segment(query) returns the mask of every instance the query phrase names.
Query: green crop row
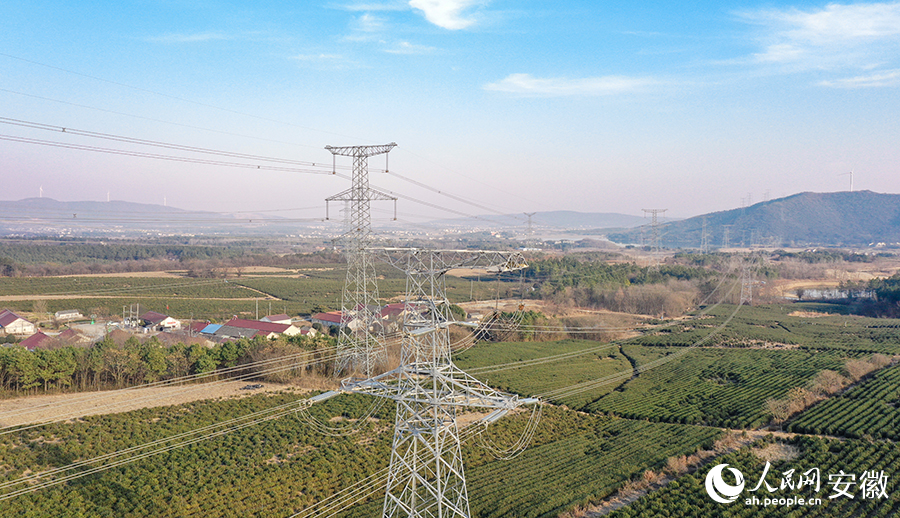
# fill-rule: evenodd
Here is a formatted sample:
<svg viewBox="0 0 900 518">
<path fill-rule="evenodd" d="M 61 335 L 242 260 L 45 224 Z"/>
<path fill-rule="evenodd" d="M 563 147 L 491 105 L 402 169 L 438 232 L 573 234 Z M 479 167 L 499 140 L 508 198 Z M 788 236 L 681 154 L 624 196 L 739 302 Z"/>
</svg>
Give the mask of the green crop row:
<svg viewBox="0 0 900 518">
<path fill-rule="evenodd" d="M 900 439 L 900 366 L 893 366 L 879 371 L 866 380 L 842 394 L 822 402 L 802 414 L 789 424 L 787 430 L 795 432 L 834 435 L 858 438 L 866 436 L 896 440 Z"/>
<path fill-rule="evenodd" d="M 765 468 L 765 461 L 755 455 L 747 448 L 717 459 L 714 464 L 727 464 L 731 468 L 738 469 L 745 477 L 745 487 L 736 502 L 721 505 L 710 498 L 705 487 L 705 478 L 712 465 L 680 478 L 625 507 L 609 514 L 609 518 L 704 518 L 712 516 L 730 518 L 782 517 L 787 518 L 810 517 L 882 517 L 897 516 L 900 511 L 900 494 L 896 490 L 896 467 L 900 461 L 900 445 L 881 442 L 872 443 L 854 440 L 840 441 L 809 437 L 799 437 L 791 441 L 791 445 L 799 450 L 799 457 L 791 460 L 776 460 L 766 476 L 766 482 L 776 490 L 769 492 L 763 485 L 755 492 L 750 491 L 759 481 Z M 800 489 L 781 485 L 782 474 L 790 469 L 794 472 L 792 479 L 796 482 L 800 474 L 817 467 L 822 478 L 818 493 L 813 485 Z M 866 471 L 884 472 L 886 476 L 886 498 L 863 494 L 860 478 Z M 847 487 L 853 498 L 837 494 L 829 476 L 841 472 L 854 475 L 853 484 Z M 821 500 L 811 504 L 797 505 L 764 505 L 764 499 L 817 498 Z M 746 501 L 754 497 L 758 498 L 759 504 Z M 841 481 L 849 481 L 845 476 Z"/>
<path fill-rule="evenodd" d="M 791 388 L 804 386 L 824 369 L 839 370 L 845 360 L 845 356 L 831 352 L 816 353 L 796 350 L 780 350 L 701 348 L 686 351 L 672 348 L 665 350 L 673 359 L 645 371 L 626 383 L 618 390 L 601 397 L 584 407 L 586 411 L 608 413 L 626 417 L 692 424 L 703 424 L 736 428 L 744 428 L 762 425 L 770 419 L 765 406 L 768 399 L 783 397 Z M 622 352 L 635 358 L 639 366 L 646 364 L 639 359 L 642 346 L 625 345 Z"/>
<path fill-rule="evenodd" d="M 392 432 L 393 407 L 387 404 L 362 423 L 357 433 L 339 437 L 321 434 L 303 420 L 290 415 L 58 485 L 0 502 L 0 515 L 28 517 L 176 517 L 201 515 L 208 517 L 288 517 L 351 486 L 356 482 L 385 469 L 388 463 Z M 511 461 L 493 459 L 475 438 L 466 442 L 463 449 L 473 516 L 554 516 L 565 509 L 609 495 L 618 485 L 647 469 L 661 467 L 669 455 L 683 455 L 711 442 L 721 433 L 714 429 L 603 418 L 547 407 L 531 447 Z M 29 472 L 44 471 L 192 430 L 233 417 L 295 401 L 297 396 L 285 394 L 206 402 L 86 418 L 77 422 L 54 424 L 0 437 L 0 454 L 5 461 L 0 481 L 13 481 Z M 312 407 L 311 414 L 322 422 L 335 415 L 352 419 L 365 415 L 373 400 L 362 396 L 343 396 Z M 529 417 L 528 412 L 504 418 L 483 432 L 501 445 L 515 442 Z M 384 486 L 373 489 L 370 504 L 343 502 L 344 516 L 371 516 L 379 513 Z"/>
</svg>

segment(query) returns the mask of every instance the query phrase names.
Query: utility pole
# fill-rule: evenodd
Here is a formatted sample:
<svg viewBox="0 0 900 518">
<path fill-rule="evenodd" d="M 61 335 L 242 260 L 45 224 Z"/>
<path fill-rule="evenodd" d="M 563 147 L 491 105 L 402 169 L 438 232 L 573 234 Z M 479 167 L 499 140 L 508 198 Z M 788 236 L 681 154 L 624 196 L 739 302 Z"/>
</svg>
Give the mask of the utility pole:
<svg viewBox="0 0 900 518">
<path fill-rule="evenodd" d="M 502 252 L 451 250 L 387 249 L 382 252 L 388 262 L 406 273 L 407 283 L 400 366 L 393 371 L 361 381 L 350 378 L 342 383 L 342 391 L 368 394 L 393 400 L 397 406 L 392 450 L 382 518 L 471 518 L 457 418 L 460 413 L 476 410 L 492 412 L 481 421 L 489 424 L 522 404 L 538 404 L 537 398 L 523 399 L 494 390 L 458 368 L 452 361 L 449 326 L 453 319 L 446 293 L 444 274 L 454 268 L 477 268 L 496 273 L 517 270 L 527 266 L 520 252 Z"/>
<path fill-rule="evenodd" d="M 660 226 L 659 221 L 658 214 L 664 214 L 668 209 L 642 209 L 646 215 L 651 213 L 651 253 L 653 257 L 653 268 L 658 271 L 659 269 L 660 236 L 659 227 Z"/>
<path fill-rule="evenodd" d="M 380 308 L 374 264 L 367 249 L 372 244 L 371 218 L 370 205 L 372 201 L 394 201 L 396 219 L 397 198 L 370 188 L 368 177 L 368 157 L 388 153 L 397 143 L 383 145 L 334 147 L 325 146 L 334 156 L 346 156 L 353 157 L 352 187 L 326 199 L 326 219 L 328 219 L 328 201 L 350 202 L 350 227 L 340 238 L 348 268 L 346 280 L 342 294 L 341 329 L 338 340 L 338 357 L 335 369 L 336 375 L 349 370 L 363 373 L 370 378 L 378 365 L 386 362 L 386 352 L 382 341 L 383 329 L 379 323 Z"/>
</svg>

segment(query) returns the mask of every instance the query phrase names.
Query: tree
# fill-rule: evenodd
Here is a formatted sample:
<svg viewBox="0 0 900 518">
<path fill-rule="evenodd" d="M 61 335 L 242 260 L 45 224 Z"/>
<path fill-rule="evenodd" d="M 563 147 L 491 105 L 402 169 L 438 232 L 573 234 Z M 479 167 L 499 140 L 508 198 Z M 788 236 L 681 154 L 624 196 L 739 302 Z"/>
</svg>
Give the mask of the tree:
<svg viewBox="0 0 900 518">
<path fill-rule="evenodd" d="M 781 424 L 790 416 L 790 401 L 778 399 L 770 398 L 766 401 L 766 407 L 768 411 L 773 417 L 777 421 Z"/>
</svg>

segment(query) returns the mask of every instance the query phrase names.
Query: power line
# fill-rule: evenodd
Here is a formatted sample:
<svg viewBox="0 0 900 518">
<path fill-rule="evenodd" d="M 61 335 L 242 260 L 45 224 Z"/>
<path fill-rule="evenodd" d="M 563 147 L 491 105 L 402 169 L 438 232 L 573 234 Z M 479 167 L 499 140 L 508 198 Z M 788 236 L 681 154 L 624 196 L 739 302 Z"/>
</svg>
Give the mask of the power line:
<svg viewBox="0 0 900 518">
<path fill-rule="evenodd" d="M 0 123 L 22 127 L 89 137 L 113 141 L 157 147 L 191 152 L 217 155 L 232 158 L 238 158 L 252 160 L 267 161 L 285 164 L 317 167 L 317 163 L 313 162 L 270 157 L 190 146 L 104 133 L 47 124 L 4 117 L 0 117 Z M 320 164 L 318 167 L 326 168 L 327 164 Z"/>
<path fill-rule="evenodd" d="M 110 154 L 189 163 L 251 169 L 273 171 L 326 175 L 333 174 L 323 170 L 315 170 L 240 163 L 196 158 L 182 157 L 171 155 L 164 155 L 91 146 L 65 143 L 7 135 L 0 135 L 0 140 L 4 140 L 23 143 L 78 150 Z"/>
<path fill-rule="evenodd" d="M 354 138 L 349 136 L 337 133 L 304 126 L 275 119 L 264 117 L 200 102 L 151 90 L 90 75 L 16 56 L 5 53 L 0 53 L 2 56 L 40 66 L 64 72 L 113 85 L 151 94 L 166 98 L 234 114 L 248 117 L 267 122 L 273 122 L 279 124 L 332 135 L 349 138 Z M 356 140 L 365 140 L 356 138 Z"/>
</svg>

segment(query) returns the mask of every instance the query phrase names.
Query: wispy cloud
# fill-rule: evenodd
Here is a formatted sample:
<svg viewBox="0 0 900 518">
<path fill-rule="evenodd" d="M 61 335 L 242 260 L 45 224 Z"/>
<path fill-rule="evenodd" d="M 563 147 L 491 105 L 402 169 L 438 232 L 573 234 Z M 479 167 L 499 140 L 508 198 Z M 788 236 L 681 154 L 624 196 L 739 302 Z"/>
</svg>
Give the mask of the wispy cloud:
<svg viewBox="0 0 900 518">
<path fill-rule="evenodd" d="M 529 74 L 520 73 L 511 75 L 497 82 L 486 84 L 484 90 L 524 95 L 553 97 L 558 96 L 587 96 L 610 95 L 632 92 L 653 85 L 659 84 L 658 80 L 650 78 L 619 76 L 608 76 L 585 78 L 537 78 Z"/>
<path fill-rule="evenodd" d="M 349 24 L 349 33 L 341 39 L 345 41 L 354 42 L 369 42 L 383 40 L 382 35 L 387 29 L 387 20 L 382 17 L 368 12 L 362 14 L 353 18 Z"/>
<path fill-rule="evenodd" d="M 760 28 L 758 39 L 762 47 L 761 51 L 752 55 L 752 60 L 758 63 L 777 64 L 790 64 L 805 68 L 831 68 L 851 66 L 869 66 L 888 57 L 895 59 L 900 45 L 900 2 L 883 3 L 829 4 L 819 9 L 763 9 L 736 13 L 739 18 Z"/>
<path fill-rule="evenodd" d="M 467 28 L 477 22 L 470 10 L 474 6 L 482 5 L 485 2 L 481 0 L 409 0 L 409 6 L 422 12 L 427 20 L 433 24 L 446 29 L 453 30 L 459 30 Z"/>
<path fill-rule="evenodd" d="M 822 86 L 851 89 L 856 88 L 882 87 L 891 86 L 900 86 L 900 70 L 895 69 L 872 74 L 834 80 L 821 81 L 819 84 Z"/>
<path fill-rule="evenodd" d="M 382 32 L 385 28 L 385 20 L 380 17 L 367 12 L 355 18 L 351 28 L 355 31 L 370 33 Z"/>
<path fill-rule="evenodd" d="M 327 54 L 323 53 L 321 54 L 303 54 L 294 56 L 290 59 L 301 61 L 317 62 L 330 61 L 339 61 L 344 59 L 342 55 L 336 54 Z"/>
<path fill-rule="evenodd" d="M 436 48 L 428 46 L 415 44 L 405 41 L 400 41 L 384 49 L 385 52 L 393 54 L 411 55 L 422 54 L 432 53 Z"/>
<path fill-rule="evenodd" d="M 390 11 L 404 11 L 410 9 L 406 2 L 397 0 L 399 1 L 387 2 L 353 3 L 336 6 L 331 6 L 331 7 L 347 11 L 360 11 L 367 12 Z"/>
<path fill-rule="evenodd" d="M 320 53 L 318 54 L 312 53 L 310 54 L 301 54 L 293 56 L 289 59 L 302 63 L 303 67 L 321 70 L 351 70 L 365 67 L 358 62 L 348 58 L 344 55 L 331 53 Z"/>
<path fill-rule="evenodd" d="M 217 40 L 228 40 L 233 39 L 233 37 L 225 34 L 214 32 L 202 32 L 204 33 L 186 34 L 168 34 L 150 38 L 150 41 L 165 43 L 186 43 L 203 42 Z"/>
</svg>

